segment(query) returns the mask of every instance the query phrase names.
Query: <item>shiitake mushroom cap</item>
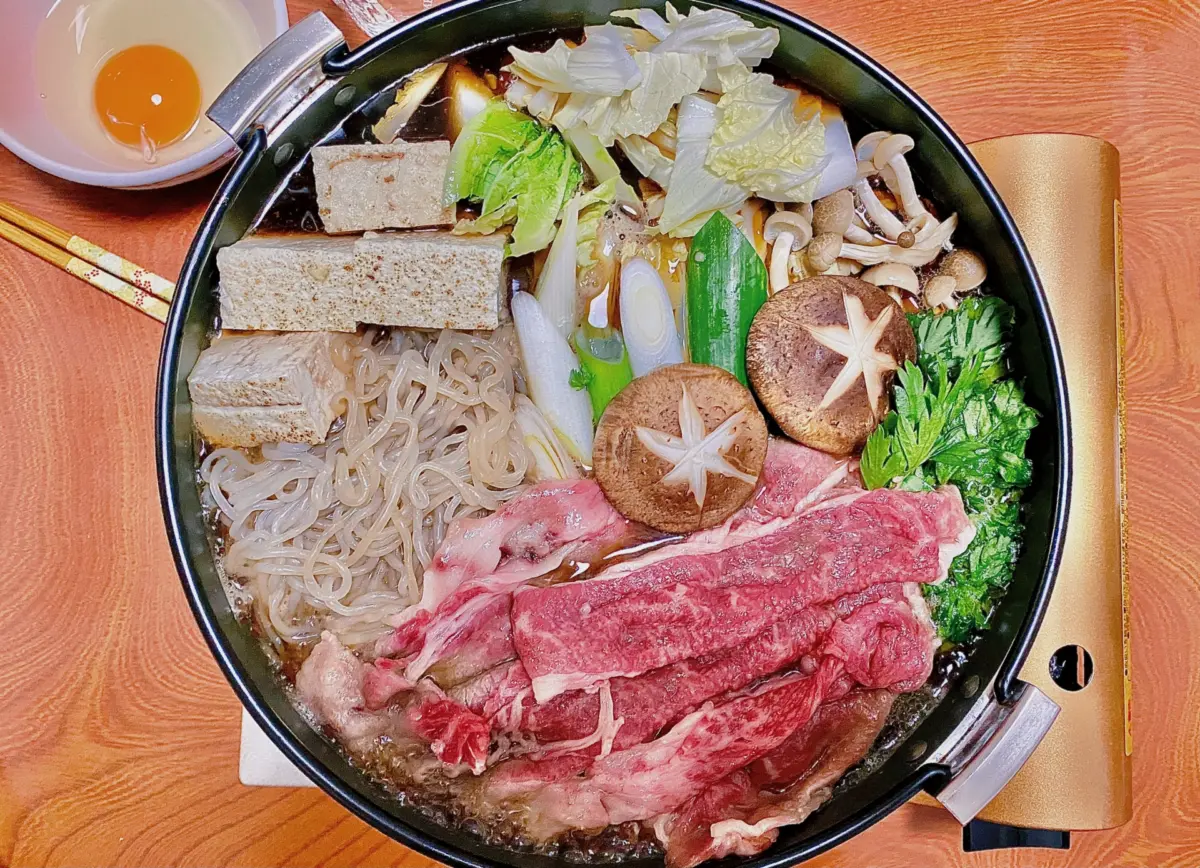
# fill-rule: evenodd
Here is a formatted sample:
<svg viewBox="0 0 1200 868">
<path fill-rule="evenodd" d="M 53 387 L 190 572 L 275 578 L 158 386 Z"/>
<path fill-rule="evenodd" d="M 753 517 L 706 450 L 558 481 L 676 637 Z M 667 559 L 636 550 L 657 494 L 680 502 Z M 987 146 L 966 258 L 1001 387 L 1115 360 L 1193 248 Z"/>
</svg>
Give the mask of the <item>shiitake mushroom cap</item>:
<svg viewBox="0 0 1200 868">
<path fill-rule="evenodd" d="M 687 482 L 663 482 L 673 465 L 652 452 L 636 435 L 639 426 L 680 438 L 680 403 L 685 385 L 702 419 L 705 433 L 710 433 L 741 409 L 747 411 L 734 428 L 735 440 L 721 455 L 737 470 L 757 480 L 766 458 L 768 428 L 751 392 L 726 370 L 710 366 L 686 363 L 660 368 L 633 381 L 609 403 L 597 427 L 593 449 L 593 470 L 597 481 L 612 505 L 628 518 L 670 533 L 687 533 L 723 523 L 753 495 L 755 483 L 709 471 L 703 506 L 698 506 Z"/>
<path fill-rule="evenodd" d="M 825 408 L 820 405 L 848 359 L 817 340 L 805 326 L 847 325 L 845 294 L 858 297 L 868 318 L 874 322 L 890 307 L 892 315 L 876 347 L 893 358 L 898 366 L 916 359 L 916 338 L 901 308 L 881 289 L 858 278 L 822 275 L 804 279 L 772 296 L 756 315 L 749 333 L 746 362 L 749 379 L 762 405 L 788 436 L 809 447 L 837 455 L 848 455 L 860 449 L 889 408 L 894 372 L 883 374 L 879 399 L 871 401 L 862 375 Z"/>
</svg>

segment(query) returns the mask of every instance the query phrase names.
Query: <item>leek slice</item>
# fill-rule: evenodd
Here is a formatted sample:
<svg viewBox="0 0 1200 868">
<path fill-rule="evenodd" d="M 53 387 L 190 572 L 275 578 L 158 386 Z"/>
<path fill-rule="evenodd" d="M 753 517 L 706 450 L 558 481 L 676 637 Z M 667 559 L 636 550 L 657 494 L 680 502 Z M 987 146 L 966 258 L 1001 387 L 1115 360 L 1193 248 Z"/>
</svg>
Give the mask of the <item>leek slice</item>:
<svg viewBox="0 0 1200 868">
<path fill-rule="evenodd" d="M 633 372 L 628 353 L 620 332 L 610 328 L 598 329 L 585 324 L 574 333 L 574 345 L 581 364 L 578 374 L 572 381 L 573 386 L 586 388 L 591 402 L 594 422 L 598 422 L 609 402 L 633 380 Z"/>
<path fill-rule="evenodd" d="M 753 246 L 738 227 L 721 212 L 716 212 L 694 237 L 687 265 L 687 331 L 691 362 L 724 368 L 733 374 L 745 385 L 749 385 L 745 363 L 747 336 L 755 315 L 767 299 L 768 271 Z"/>
<path fill-rule="evenodd" d="M 683 362 L 682 343 L 675 325 L 673 308 L 665 285 L 657 269 L 646 260 L 639 257 L 626 262 L 621 268 L 619 298 L 621 324 L 634 376 L 643 376 L 658 368 Z"/>
<path fill-rule="evenodd" d="M 579 361 L 567 342 L 546 315 L 535 297 L 525 292 L 516 292 L 511 303 L 512 315 L 525 371 L 527 388 L 535 406 L 540 410 L 570 455 L 582 464 L 590 464 L 593 441 L 592 413 L 588 396 L 574 389 L 570 384 L 571 373 L 579 368 Z"/>
</svg>

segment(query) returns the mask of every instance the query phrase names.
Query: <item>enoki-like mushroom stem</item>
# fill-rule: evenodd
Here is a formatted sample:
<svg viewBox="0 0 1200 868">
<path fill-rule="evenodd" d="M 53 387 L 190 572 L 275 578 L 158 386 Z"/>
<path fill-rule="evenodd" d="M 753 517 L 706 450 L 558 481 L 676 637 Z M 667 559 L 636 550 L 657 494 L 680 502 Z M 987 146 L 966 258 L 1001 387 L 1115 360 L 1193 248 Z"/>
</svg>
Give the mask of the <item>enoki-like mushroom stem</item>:
<svg viewBox="0 0 1200 868">
<path fill-rule="evenodd" d="M 769 287 L 771 294 L 775 294 L 790 284 L 790 275 L 789 262 L 795 237 L 792 233 L 784 231 L 779 234 L 772 247 L 769 268 Z"/>
</svg>

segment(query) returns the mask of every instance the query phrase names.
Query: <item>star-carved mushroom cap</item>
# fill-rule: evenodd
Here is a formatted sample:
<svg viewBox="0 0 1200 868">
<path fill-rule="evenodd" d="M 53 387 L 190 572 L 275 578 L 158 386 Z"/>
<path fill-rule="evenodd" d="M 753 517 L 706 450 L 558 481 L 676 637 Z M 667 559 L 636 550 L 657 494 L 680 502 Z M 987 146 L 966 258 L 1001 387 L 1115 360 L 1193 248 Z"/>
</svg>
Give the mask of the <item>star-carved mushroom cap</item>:
<svg viewBox="0 0 1200 868">
<path fill-rule="evenodd" d="M 751 327 L 747 349 L 747 372 L 754 390 L 765 407 L 787 435 L 812 448 L 843 456 L 859 450 L 888 410 L 895 370 L 916 359 L 916 339 L 900 307 L 881 289 L 855 277 L 819 276 L 801 281 L 772 297 L 760 310 Z"/>
<path fill-rule="evenodd" d="M 727 371 L 706 365 L 681 364 L 661 368 L 632 382 L 608 405 L 597 427 L 593 456 L 595 477 L 612 505 L 627 517 L 663 531 L 682 534 L 722 523 L 752 496 L 766 456 L 767 425 L 749 390 Z"/>
</svg>

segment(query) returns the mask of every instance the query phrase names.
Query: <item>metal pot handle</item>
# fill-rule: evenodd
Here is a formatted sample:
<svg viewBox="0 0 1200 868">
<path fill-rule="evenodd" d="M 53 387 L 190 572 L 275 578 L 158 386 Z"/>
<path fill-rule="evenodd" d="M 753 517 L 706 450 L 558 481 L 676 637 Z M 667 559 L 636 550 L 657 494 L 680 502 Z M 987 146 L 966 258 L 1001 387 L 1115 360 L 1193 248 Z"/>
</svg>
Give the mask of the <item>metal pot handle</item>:
<svg viewBox="0 0 1200 868">
<path fill-rule="evenodd" d="M 207 116 L 238 143 L 252 127 L 261 126 L 266 130 L 269 142 L 273 141 L 272 130 L 318 86 L 327 80 L 321 62 L 330 51 L 346 44 L 342 33 L 322 12 L 314 12 L 282 34 L 262 50 L 219 95 L 207 112 Z"/>
<path fill-rule="evenodd" d="M 936 760 L 950 767 L 953 777 L 934 797 L 962 824 L 969 823 L 1008 784 L 1040 744 L 1059 714 L 1060 707 L 1036 686 L 1026 683 L 1017 701 L 1009 706 L 1000 703 L 989 693 L 989 698 L 961 731 L 964 737 L 951 741 L 949 748 Z"/>
</svg>

